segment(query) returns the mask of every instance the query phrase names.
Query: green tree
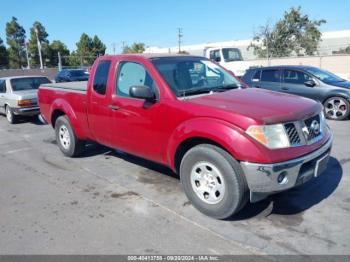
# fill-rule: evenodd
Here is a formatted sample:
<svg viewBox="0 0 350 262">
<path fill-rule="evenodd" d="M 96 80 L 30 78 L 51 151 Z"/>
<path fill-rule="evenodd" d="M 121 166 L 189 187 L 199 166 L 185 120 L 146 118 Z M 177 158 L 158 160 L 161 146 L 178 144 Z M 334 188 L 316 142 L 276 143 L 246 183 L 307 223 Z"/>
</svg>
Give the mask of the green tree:
<svg viewBox="0 0 350 262">
<path fill-rule="evenodd" d="M 8 51 L 9 63 L 10 68 L 20 68 L 26 63 L 25 60 L 25 41 L 26 33 L 24 29 L 21 25 L 18 24 L 17 19 L 16 17 L 12 17 L 11 21 L 7 23 L 6 24 L 6 38 L 7 44 L 9 47 Z"/>
<path fill-rule="evenodd" d="M 260 57 L 278 57 L 289 56 L 293 54 L 298 55 L 313 55 L 317 51 L 318 45 L 321 40 L 321 33 L 318 28 L 327 21 L 323 20 L 310 20 L 309 16 L 301 13 L 301 7 L 293 8 L 285 12 L 283 18 L 278 21 L 275 25 L 271 26 L 268 24 L 260 28 L 258 32 L 254 36 L 253 41 L 247 49 L 254 48 L 254 53 Z"/>
<path fill-rule="evenodd" d="M 91 66 L 97 56 L 104 55 L 105 53 L 106 47 L 100 39 L 96 35 L 92 38 L 88 35 L 85 33 L 83 33 L 80 38 L 79 42 L 76 43 L 77 49 L 76 51 L 72 52 L 72 53 L 69 59 L 69 64 L 72 66 Z"/>
<path fill-rule="evenodd" d="M 130 46 L 126 45 L 123 49 L 123 53 L 125 54 L 130 53 L 143 53 L 145 50 L 145 44 L 140 42 L 136 43 L 134 43 Z"/>
<path fill-rule="evenodd" d="M 3 45 L 3 41 L 0 37 L 0 69 L 5 68 L 9 67 L 8 66 L 8 53 L 6 48 L 4 44 Z"/>
<path fill-rule="evenodd" d="M 59 52 L 62 58 L 62 65 L 64 66 L 68 65 L 68 61 L 64 58 L 70 55 L 70 52 L 67 47 L 64 43 L 58 40 L 54 40 L 49 46 L 49 65 L 52 66 L 57 66 L 58 64 L 58 54 Z"/>
<path fill-rule="evenodd" d="M 30 32 L 29 47 L 28 47 L 31 59 L 31 64 L 32 66 L 36 66 L 40 65 L 40 61 L 39 56 L 38 47 L 37 34 L 41 45 L 41 50 L 43 62 L 44 65 L 50 63 L 49 58 L 50 54 L 48 37 L 48 33 L 47 33 L 45 28 L 40 22 L 36 21 L 30 30 Z"/>
<path fill-rule="evenodd" d="M 99 39 L 97 35 L 95 35 L 92 41 L 92 52 L 95 57 L 100 56 L 105 54 L 106 48 L 105 44 Z"/>
</svg>

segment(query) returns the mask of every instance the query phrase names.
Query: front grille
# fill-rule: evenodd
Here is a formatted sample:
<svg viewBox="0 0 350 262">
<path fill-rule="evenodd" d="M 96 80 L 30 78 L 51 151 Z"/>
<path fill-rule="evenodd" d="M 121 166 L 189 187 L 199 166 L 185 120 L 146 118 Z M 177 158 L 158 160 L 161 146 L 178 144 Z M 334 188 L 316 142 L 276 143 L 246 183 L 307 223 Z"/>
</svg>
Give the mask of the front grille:
<svg viewBox="0 0 350 262">
<path fill-rule="evenodd" d="M 306 135 L 306 139 L 309 141 L 311 141 L 320 136 L 321 136 L 321 129 L 320 116 L 318 115 L 315 116 L 310 118 L 306 120 L 305 121 L 305 126 L 306 126 L 308 131 L 308 135 Z M 315 128 L 315 126 L 313 126 L 313 123 L 317 123 L 318 127 L 319 128 Z"/>
<path fill-rule="evenodd" d="M 288 123 L 284 125 L 286 131 L 289 138 L 290 143 L 292 146 L 296 146 L 300 144 L 301 143 L 301 139 L 300 138 L 297 130 L 294 123 Z"/>
<path fill-rule="evenodd" d="M 289 139 L 290 144 L 293 148 L 294 147 L 302 145 L 310 144 L 314 143 L 318 141 L 322 138 L 322 133 L 321 126 L 323 125 L 320 115 L 317 115 L 302 121 L 293 122 L 284 124 L 284 127 Z"/>
</svg>

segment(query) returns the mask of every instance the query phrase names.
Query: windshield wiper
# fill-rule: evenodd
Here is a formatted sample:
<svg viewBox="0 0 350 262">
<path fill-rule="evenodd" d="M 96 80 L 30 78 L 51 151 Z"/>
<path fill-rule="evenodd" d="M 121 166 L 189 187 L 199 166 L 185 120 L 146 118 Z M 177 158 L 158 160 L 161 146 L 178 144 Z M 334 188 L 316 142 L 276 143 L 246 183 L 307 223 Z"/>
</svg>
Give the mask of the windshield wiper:
<svg viewBox="0 0 350 262">
<path fill-rule="evenodd" d="M 229 85 L 224 85 L 215 87 L 210 90 L 213 92 L 223 92 L 228 90 L 235 89 L 239 88 L 239 86 L 235 84 L 227 84 Z"/>
<path fill-rule="evenodd" d="M 178 92 L 180 96 L 184 97 L 190 95 L 194 95 L 207 93 L 211 91 L 211 89 L 202 89 L 194 88 L 196 89 L 181 90 Z"/>
<path fill-rule="evenodd" d="M 213 87 L 209 87 L 200 89 L 196 88 L 186 90 L 182 90 L 178 92 L 179 95 L 183 97 L 190 95 L 195 95 L 208 93 L 215 92 L 223 92 L 228 90 L 235 89 L 239 88 L 239 86 L 235 84 L 227 84 L 229 85 L 224 85 Z"/>
</svg>

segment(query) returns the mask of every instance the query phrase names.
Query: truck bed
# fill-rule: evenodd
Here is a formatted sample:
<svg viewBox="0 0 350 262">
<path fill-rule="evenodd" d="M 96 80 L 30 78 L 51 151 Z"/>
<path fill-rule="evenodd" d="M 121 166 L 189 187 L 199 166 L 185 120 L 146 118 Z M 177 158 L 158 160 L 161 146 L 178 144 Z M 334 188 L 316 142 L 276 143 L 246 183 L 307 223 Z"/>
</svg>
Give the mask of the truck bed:
<svg viewBox="0 0 350 262">
<path fill-rule="evenodd" d="M 41 88 L 47 88 L 60 89 L 69 91 L 73 91 L 84 92 L 86 93 L 87 89 L 87 81 L 81 81 L 77 82 L 69 82 L 55 83 L 45 84 L 41 85 Z"/>
<path fill-rule="evenodd" d="M 52 105 L 54 105 L 55 110 L 63 112 L 68 115 L 72 125 L 75 129 L 75 132 L 82 138 L 89 138 L 88 136 L 89 132 L 87 116 L 87 81 L 82 81 L 80 82 L 70 82 L 56 83 L 44 84 L 39 87 L 38 95 L 40 108 L 41 113 L 47 122 L 53 124 L 52 122 L 55 112 L 52 111 Z"/>
</svg>

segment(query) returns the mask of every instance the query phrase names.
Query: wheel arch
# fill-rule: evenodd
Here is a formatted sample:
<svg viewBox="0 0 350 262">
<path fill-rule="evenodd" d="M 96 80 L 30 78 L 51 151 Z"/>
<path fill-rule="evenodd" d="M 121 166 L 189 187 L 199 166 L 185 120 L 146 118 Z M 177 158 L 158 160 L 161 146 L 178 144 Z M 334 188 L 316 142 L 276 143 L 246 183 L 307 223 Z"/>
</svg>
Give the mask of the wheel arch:
<svg viewBox="0 0 350 262">
<path fill-rule="evenodd" d="M 191 137 L 186 139 L 179 144 L 177 148 L 174 157 L 173 164 L 174 172 L 179 173 L 180 164 L 183 157 L 186 153 L 187 151 L 196 146 L 202 144 L 209 144 L 214 145 L 228 152 L 229 153 L 225 147 L 219 143 L 211 139 L 205 138 L 207 137 L 201 137 L 197 136 L 195 137 Z"/>
<path fill-rule="evenodd" d="M 77 136 L 80 139 L 84 139 L 86 138 L 85 134 L 77 117 L 73 109 L 70 104 L 66 101 L 62 99 L 57 99 L 52 103 L 50 111 L 51 112 L 50 117 L 50 122 L 53 128 L 55 128 L 55 123 L 57 119 L 58 118 L 63 115 L 65 115 L 68 119 L 74 132 Z"/>
</svg>

